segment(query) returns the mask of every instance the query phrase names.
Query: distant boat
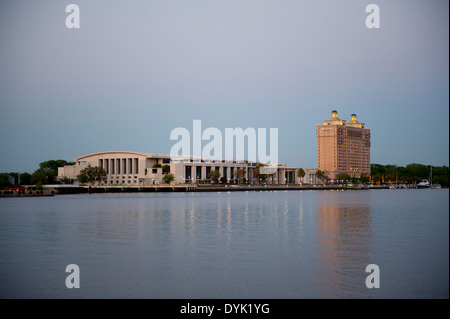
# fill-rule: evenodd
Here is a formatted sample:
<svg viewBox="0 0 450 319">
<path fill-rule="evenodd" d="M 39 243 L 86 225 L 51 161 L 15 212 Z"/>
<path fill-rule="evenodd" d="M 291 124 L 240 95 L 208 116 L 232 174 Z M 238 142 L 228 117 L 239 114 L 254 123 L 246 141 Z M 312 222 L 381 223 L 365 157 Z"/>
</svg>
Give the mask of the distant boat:
<svg viewBox="0 0 450 319">
<path fill-rule="evenodd" d="M 418 185 L 417 183 L 417 188 L 432 188 L 432 164 L 430 167 L 430 173 L 429 177 L 430 181 L 426 180 L 422 180 Z M 437 187 L 435 188 L 439 188 L 441 187 Z"/>
<path fill-rule="evenodd" d="M 430 172 L 430 182 L 431 188 L 436 189 L 440 189 L 441 187 L 441 185 L 439 184 L 434 184 L 433 186 L 432 181 L 432 167 L 431 165 Z"/>
<path fill-rule="evenodd" d="M 417 188 L 430 188 L 431 186 L 430 182 L 427 180 L 422 180 L 421 182 L 417 184 Z"/>
</svg>

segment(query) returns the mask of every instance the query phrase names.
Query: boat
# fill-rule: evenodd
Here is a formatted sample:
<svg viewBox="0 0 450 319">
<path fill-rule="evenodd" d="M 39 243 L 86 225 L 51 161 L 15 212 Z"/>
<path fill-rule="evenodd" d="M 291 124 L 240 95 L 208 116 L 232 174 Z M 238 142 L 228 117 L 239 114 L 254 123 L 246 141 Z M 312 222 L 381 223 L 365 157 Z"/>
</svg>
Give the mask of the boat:
<svg viewBox="0 0 450 319">
<path fill-rule="evenodd" d="M 430 188 L 431 186 L 430 182 L 427 180 L 422 180 L 421 182 L 417 184 L 417 188 L 423 189 L 424 188 Z"/>
<path fill-rule="evenodd" d="M 431 165 L 430 172 L 430 182 L 431 188 L 436 189 L 440 189 L 441 187 L 442 186 L 438 183 L 436 184 L 432 184 L 432 167 Z"/>
<path fill-rule="evenodd" d="M 54 190 L 48 191 L 50 190 L 34 190 L 26 188 L 20 187 L 9 187 L 4 190 L 0 190 L 0 197 L 4 198 L 5 197 L 45 197 L 52 196 L 56 195 Z"/>
</svg>

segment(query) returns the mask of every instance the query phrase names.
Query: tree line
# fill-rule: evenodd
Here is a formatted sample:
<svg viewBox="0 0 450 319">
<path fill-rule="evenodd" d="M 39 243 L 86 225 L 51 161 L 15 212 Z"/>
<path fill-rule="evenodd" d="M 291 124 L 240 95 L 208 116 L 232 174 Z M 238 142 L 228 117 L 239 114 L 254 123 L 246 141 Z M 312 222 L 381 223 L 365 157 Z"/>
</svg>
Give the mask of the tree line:
<svg viewBox="0 0 450 319">
<path fill-rule="evenodd" d="M 39 164 L 39 168 L 32 173 L 24 172 L 20 172 L 0 173 L 0 189 L 7 187 L 13 186 L 28 185 L 33 185 L 39 187 L 45 184 L 54 184 L 59 183 L 56 178 L 58 174 L 58 167 L 62 167 L 66 165 L 73 165 L 74 163 L 59 159 L 60 160 L 51 160 L 42 162 Z M 12 176 L 15 180 L 12 184 L 8 176 Z M 18 180 L 20 175 L 20 181 Z"/>
<path fill-rule="evenodd" d="M 402 184 L 415 184 L 420 182 L 425 179 L 428 180 L 434 184 L 439 184 L 444 187 L 449 187 L 449 166 L 433 166 L 413 163 L 405 166 L 373 164 L 371 164 L 371 179 L 376 183 L 394 183 L 396 182 Z M 432 181 L 430 181 L 430 173 L 432 173 Z"/>
</svg>

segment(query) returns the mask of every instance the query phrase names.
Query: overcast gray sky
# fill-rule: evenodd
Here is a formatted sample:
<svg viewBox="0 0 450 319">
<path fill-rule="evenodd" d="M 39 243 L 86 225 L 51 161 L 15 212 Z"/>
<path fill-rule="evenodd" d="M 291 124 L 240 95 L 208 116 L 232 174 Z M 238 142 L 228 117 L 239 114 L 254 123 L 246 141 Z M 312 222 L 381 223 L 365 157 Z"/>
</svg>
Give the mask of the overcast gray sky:
<svg viewBox="0 0 450 319">
<path fill-rule="evenodd" d="M 168 153 L 175 142 L 169 140 L 171 129 L 184 126 L 192 132 L 192 120 L 201 119 L 203 128 L 216 127 L 223 131 L 227 127 L 279 128 L 279 161 L 295 167 L 313 168 L 317 167 L 316 126 L 329 117 L 331 110 L 336 109 L 340 118 L 348 120 L 354 111 L 372 132 L 371 163 L 406 165 L 413 162 L 447 166 L 449 162 L 449 4 L 447 0 L 347 1 L 241 0 L 215 1 L 208 0 L 102 1 L 14 1 L 0 1 L 0 171 L 34 171 L 40 162 L 51 159 L 69 159 L 93 152 L 116 150 Z M 79 5 L 81 13 L 81 29 L 67 29 L 65 6 L 71 3 Z M 369 29 L 365 27 L 366 5 L 374 3 L 380 7 L 381 29 Z"/>
</svg>

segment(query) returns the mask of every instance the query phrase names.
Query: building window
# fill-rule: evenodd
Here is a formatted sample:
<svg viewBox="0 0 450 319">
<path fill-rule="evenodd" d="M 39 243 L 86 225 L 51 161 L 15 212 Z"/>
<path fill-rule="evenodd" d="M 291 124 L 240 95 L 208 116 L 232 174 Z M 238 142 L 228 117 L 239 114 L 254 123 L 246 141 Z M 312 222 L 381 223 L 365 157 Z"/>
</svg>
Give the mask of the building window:
<svg viewBox="0 0 450 319">
<path fill-rule="evenodd" d="M 134 161 L 134 172 L 135 170 L 134 174 L 139 174 L 139 162 L 138 158 L 135 158 Z"/>
<path fill-rule="evenodd" d="M 201 166 L 197 166 L 196 169 L 196 178 L 197 180 L 201 180 L 202 178 L 202 168 Z"/>
<path fill-rule="evenodd" d="M 191 175 L 192 167 L 190 166 L 185 166 L 185 180 L 188 181 L 191 179 Z"/>
<path fill-rule="evenodd" d="M 210 178 L 211 166 L 207 166 L 206 169 L 206 176 L 205 178 L 209 180 Z"/>
</svg>

